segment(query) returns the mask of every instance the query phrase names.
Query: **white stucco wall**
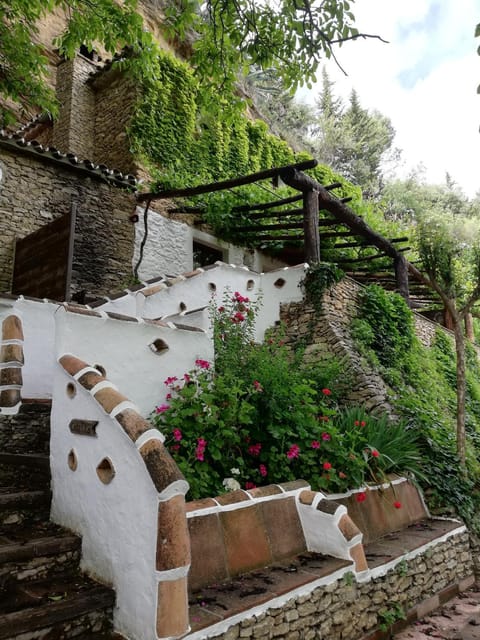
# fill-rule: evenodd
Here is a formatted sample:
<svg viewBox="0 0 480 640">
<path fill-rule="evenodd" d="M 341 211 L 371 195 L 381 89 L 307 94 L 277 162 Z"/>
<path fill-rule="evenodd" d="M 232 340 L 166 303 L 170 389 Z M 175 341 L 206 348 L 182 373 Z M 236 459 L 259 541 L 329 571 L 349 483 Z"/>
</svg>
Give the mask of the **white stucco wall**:
<svg viewBox="0 0 480 640">
<path fill-rule="evenodd" d="M 138 450 L 117 422 L 107 414 L 79 384 L 75 383 L 76 393 L 74 399 L 67 396 L 66 387 L 73 380 L 56 364 L 54 386 L 54 401 L 52 411 L 51 454 L 52 482 L 52 520 L 82 535 L 82 568 L 104 583 L 113 585 L 116 591 L 117 601 L 114 613 L 114 627 L 133 640 L 154 640 L 157 597 L 157 582 L 155 566 L 158 496 Z M 72 418 L 99 421 L 96 437 L 71 434 L 68 425 Z M 106 457 L 110 458 L 116 473 L 110 484 L 103 484 L 97 476 L 96 467 Z M 74 472 L 68 465 L 68 455 L 73 449 L 78 465 Z"/>
<path fill-rule="evenodd" d="M 136 405 L 143 416 L 148 416 L 157 404 L 163 402 L 167 389 L 163 382 L 169 376 L 182 377 L 184 373 L 193 368 L 196 359 L 212 360 L 213 354 L 213 344 L 205 332 L 184 330 L 148 324 L 85 316 L 63 312 L 56 313 L 57 335 L 56 355 L 71 353 L 91 365 L 100 364 L 106 371 L 107 378 Z M 170 348 L 160 354 L 156 353 L 148 346 L 157 339 L 162 339 Z"/>
</svg>

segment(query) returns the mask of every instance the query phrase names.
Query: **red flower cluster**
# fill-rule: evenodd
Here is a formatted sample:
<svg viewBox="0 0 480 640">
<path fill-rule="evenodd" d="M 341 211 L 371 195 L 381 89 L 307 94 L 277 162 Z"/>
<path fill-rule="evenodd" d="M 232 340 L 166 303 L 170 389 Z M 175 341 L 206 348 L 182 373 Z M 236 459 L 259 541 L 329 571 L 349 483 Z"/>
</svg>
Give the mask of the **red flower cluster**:
<svg viewBox="0 0 480 640">
<path fill-rule="evenodd" d="M 376 449 L 372 449 L 371 454 L 373 457 L 377 458 L 381 455 L 380 454 Z"/>
<path fill-rule="evenodd" d="M 246 490 L 255 489 L 256 487 L 256 486 L 253 482 L 249 481 L 248 480 L 245 484 L 245 488 Z"/>
<path fill-rule="evenodd" d="M 175 428 L 173 430 L 173 438 L 176 442 L 180 442 L 182 440 L 183 436 L 181 429 Z"/>
<path fill-rule="evenodd" d="M 266 477 L 268 472 L 267 473 L 267 468 L 264 464 L 260 464 L 259 469 L 260 474 L 262 477 Z"/>
<path fill-rule="evenodd" d="M 263 392 L 263 388 L 261 384 L 258 380 L 255 380 L 253 383 L 253 385 L 256 391 L 261 392 Z"/>
<path fill-rule="evenodd" d="M 253 445 L 250 445 L 248 448 L 248 454 L 249 452 L 252 456 L 256 456 L 260 455 L 261 450 L 262 446 L 261 443 L 257 443 Z"/>
<path fill-rule="evenodd" d="M 167 377 L 167 378 L 164 382 L 165 385 L 168 386 L 172 385 L 172 384 L 178 380 L 179 379 L 175 376 L 170 376 L 172 377 Z"/>
<path fill-rule="evenodd" d="M 394 502 L 394 506 L 396 509 L 400 509 L 402 506 L 401 502 L 397 501 Z"/>
<path fill-rule="evenodd" d="M 300 453 L 300 448 L 297 444 L 293 444 L 290 448 L 286 455 L 288 459 L 291 459 L 298 458 Z"/>
<path fill-rule="evenodd" d="M 322 393 L 327 396 L 330 396 L 332 392 L 331 391 L 331 390 L 327 388 L 323 388 L 325 389 L 322 389 Z"/>
<path fill-rule="evenodd" d="M 233 300 L 234 302 L 243 304 L 244 303 L 249 303 L 249 299 L 250 298 L 242 296 L 238 291 L 234 293 Z"/>
<path fill-rule="evenodd" d="M 331 435 L 327 432 L 323 432 L 321 435 L 322 440 L 325 441 L 330 441 L 331 439 Z"/>
<path fill-rule="evenodd" d="M 157 414 L 161 414 L 167 411 L 170 407 L 168 404 L 162 404 L 156 407 L 156 412 Z"/>
<path fill-rule="evenodd" d="M 195 452 L 195 454 L 196 460 L 204 462 L 204 453 L 206 448 L 207 442 L 206 440 L 202 438 L 198 438 L 197 441 L 197 446 Z"/>
<path fill-rule="evenodd" d="M 363 502 L 366 500 L 367 496 L 365 492 L 361 491 L 356 494 L 356 501 L 359 502 Z"/>
<path fill-rule="evenodd" d="M 323 463 L 323 469 L 326 471 L 330 470 L 332 468 L 332 464 L 329 462 L 327 461 Z"/>
<path fill-rule="evenodd" d="M 363 427 L 366 426 L 366 422 L 365 421 L 361 421 L 357 420 L 354 422 L 354 426 L 359 426 Z"/>
<path fill-rule="evenodd" d="M 312 449 L 316 449 L 320 448 L 321 444 L 318 440 L 315 440 L 311 442 L 311 447 Z"/>
<path fill-rule="evenodd" d="M 196 359 L 195 361 L 195 365 L 202 369 L 206 370 L 210 369 L 210 362 L 209 362 L 206 360 L 200 359 Z"/>
<path fill-rule="evenodd" d="M 237 324 L 242 322 L 245 321 L 245 315 L 239 311 L 238 311 L 231 317 L 231 321 L 234 323 L 238 323 Z"/>
</svg>

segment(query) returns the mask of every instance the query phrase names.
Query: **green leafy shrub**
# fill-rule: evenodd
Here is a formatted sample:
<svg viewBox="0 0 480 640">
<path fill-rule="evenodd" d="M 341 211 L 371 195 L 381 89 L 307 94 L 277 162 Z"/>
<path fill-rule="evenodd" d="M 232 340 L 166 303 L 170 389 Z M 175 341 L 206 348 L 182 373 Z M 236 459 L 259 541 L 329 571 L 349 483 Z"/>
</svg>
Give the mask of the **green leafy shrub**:
<svg viewBox="0 0 480 640">
<path fill-rule="evenodd" d="M 151 419 L 166 436 L 166 444 L 189 482 L 191 499 L 215 495 L 226 489 L 243 488 L 304 478 L 316 489 L 337 492 L 363 485 L 366 480 L 378 480 L 399 467 L 364 436 L 369 432 L 343 414 L 338 418 L 335 397 L 323 376 L 322 381 L 326 386 L 319 387 L 308 374 L 314 372 L 314 367 L 303 368 L 283 343 L 281 331 L 271 335 L 261 344 L 253 343 L 253 333 L 257 304 L 236 292 L 226 296 L 219 307 L 212 307 L 215 363 L 197 360 L 195 368 L 179 380 L 175 377 L 164 380 L 168 389 L 167 402 L 156 409 Z M 380 429 L 387 428 L 388 420 L 373 419 Z M 331 372 L 338 376 L 339 368 L 331 366 Z"/>
</svg>

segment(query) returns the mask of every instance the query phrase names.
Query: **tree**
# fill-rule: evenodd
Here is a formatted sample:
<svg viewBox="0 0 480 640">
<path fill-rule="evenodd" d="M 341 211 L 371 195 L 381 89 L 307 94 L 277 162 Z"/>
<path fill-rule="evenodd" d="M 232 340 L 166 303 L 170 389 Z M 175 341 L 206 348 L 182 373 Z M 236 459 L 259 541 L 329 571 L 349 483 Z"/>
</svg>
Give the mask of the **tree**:
<svg viewBox="0 0 480 640">
<path fill-rule="evenodd" d="M 418 246 L 424 273 L 411 264 L 408 265 L 410 273 L 417 279 L 438 293 L 450 317 L 454 332 L 456 355 L 457 414 L 457 452 L 461 463 L 464 468 L 466 457 L 465 406 L 466 383 L 464 321 L 480 298 L 480 221 L 458 217 L 447 219 L 443 216 L 435 215 L 422 218 L 417 225 Z"/>
<path fill-rule="evenodd" d="M 347 108 L 333 93 L 334 84 L 329 78 L 325 70 L 322 72 L 322 89 L 317 102 L 318 113 L 317 128 L 313 142 L 317 157 L 360 187 L 369 195 L 377 195 L 383 181 L 383 165 L 386 158 L 393 159 L 398 158 L 399 150 L 392 148 L 395 132 L 389 119 L 376 111 L 371 112 L 361 106 L 357 92 L 353 89 Z"/>
</svg>

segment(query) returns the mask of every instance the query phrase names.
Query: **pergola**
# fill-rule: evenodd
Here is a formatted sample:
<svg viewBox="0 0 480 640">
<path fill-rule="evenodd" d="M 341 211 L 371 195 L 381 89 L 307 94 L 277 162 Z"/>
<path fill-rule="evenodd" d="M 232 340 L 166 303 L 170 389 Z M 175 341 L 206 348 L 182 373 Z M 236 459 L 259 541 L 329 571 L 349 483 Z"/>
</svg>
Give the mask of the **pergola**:
<svg viewBox="0 0 480 640">
<path fill-rule="evenodd" d="M 410 247 L 396 248 L 398 244 L 408 241 L 408 237 L 388 239 L 375 231 L 346 204 L 352 198 L 337 198 L 333 192 L 340 187 L 341 183 L 322 185 L 303 172 L 318 165 L 316 159 L 302 162 L 275 168 L 236 178 L 188 188 L 166 190 L 155 193 L 142 193 L 137 196 L 139 202 L 146 202 L 145 222 L 151 201 L 191 197 L 269 180 L 279 180 L 299 193 L 287 198 L 252 204 L 238 205 L 231 210 L 242 219 L 234 231 L 249 239 L 250 244 L 266 246 L 270 242 L 303 240 L 304 260 L 311 264 L 320 262 L 322 240 L 332 238 L 336 239 L 351 238 L 348 242 L 335 243 L 335 248 L 375 247 L 377 252 L 371 255 L 339 260 L 337 264 L 345 270 L 385 257 L 390 258 L 394 270 L 390 273 L 373 274 L 373 279 L 399 292 L 411 304 L 408 273 L 409 265 L 403 253 Z M 205 210 L 198 207 L 180 206 L 169 211 L 178 214 L 201 214 Z M 432 302 L 431 292 L 422 285 L 420 290 L 417 285 L 415 292 L 418 302 Z M 362 281 L 368 279 L 368 273 L 356 270 L 350 274 Z M 278 235 L 282 230 L 289 231 L 289 235 Z M 327 212 L 327 216 L 320 217 L 319 212 Z M 292 234 L 292 230 L 297 230 L 297 234 Z"/>
</svg>

